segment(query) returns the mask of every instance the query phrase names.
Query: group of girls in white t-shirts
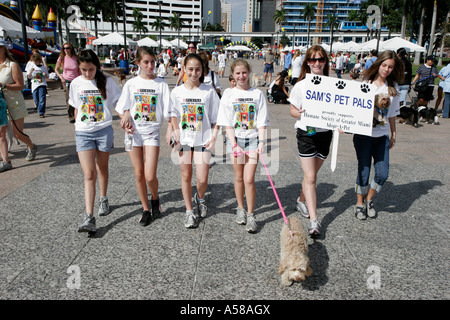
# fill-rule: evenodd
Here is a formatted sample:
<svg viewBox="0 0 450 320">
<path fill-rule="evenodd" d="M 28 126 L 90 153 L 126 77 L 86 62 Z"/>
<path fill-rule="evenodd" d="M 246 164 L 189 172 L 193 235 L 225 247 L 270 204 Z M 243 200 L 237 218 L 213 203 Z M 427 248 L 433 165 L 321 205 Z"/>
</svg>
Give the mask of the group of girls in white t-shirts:
<svg viewBox="0 0 450 320">
<path fill-rule="evenodd" d="M 246 60 L 238 59 L 231 64 L 230 80 L 232 87 L 225 90 L 221 99 L 214 88 L 204 83 L 206 61 L 198 54 L 192 53 L 184 57 L 182 68 L 188 79 L 170 92 L 166 81 L 155 76 L 156 55 L 151 48 L 139 47 L 136 54 L 136 61 L 141 71 L 138 77 L 128 80 L 121 92 L 115 81 L 101 72 L 99 59 L 92 50 L 84 50 L 79 54 L 78 59 L 81 75 L 72 82 L 70 90 L 70 104 L 76 107 L 76 146 L 84 177 L 86 215 L 78 230 L 82 232 L 96 232 L 96 224 L 93 212 L 97 174 L 99 178 L 100 194 L 99 217 L 110 213 L 107 195 L 109 154 L 113 146 L 112 116 L 111 110 L 114 106 L 121 119 L 121 126 L 128 134 L 132 134 L 132 149 L 129 154 L 135 175 L 138 194 L 143 208 L 140 224 L 146 226 L 161 215 L 161 205 L 159 201 L 157 171 L 160 143 L 160 131 L 163 120 L 169 121 L 164 141 L 178 154 L 181 174 L 181 188 L 186 210 L 184 225 L 187 229 L 197 227 L 201 218 L 206 217 L 208 210 L 205 199 L 208 183 L 210 157 L 215 145 L 219 127 L 225 129 L 227 150 L 230 156 L 234 172 L 234 186 L 237 205 L 235 223 L 246 225 L 246 230 L 251 233 L 258 231 L 254 215 L 256 193 L 255 176 L 259 155 L 263 153 L 266 128 L 269 124 L 267 101 L 261 90 L 249 86 L 251 68 Z M 376 126 L 371 137 L 354 136 L 354 143 L 358 161 L 358 175 L 356 183 L 357 203 L 355 207 L 355 215 L 358 219 L 373 218 L 376 214 L 372 200 L 375 193 L 380 191 L 387 178 L 389 162 L 388 153 L 396 141 L 395 117 L 398 113 L 397 82 L 403 71 L 401 61 L 388 50 L 367 72 L 365 80 L 378 86 L 377 93 L 386 94 L 391 101 L 391 106 L 382 127 Z M 301 93 L 306 72 L 328 77 L 329 69 L 328 56 L 321 46 L 315 45 L 306 52 L 299 80 L 292 90 L 289 100 L 291 104 L 290 115 L 298 120 L 295 124 L 297 131 L 297 147 L 303 171 L 302 189 L 297 202 L 297 209 L 305 217 L 311 219 L 308 231 L 311 237 L 320 235 L 320 225 L 317 219 L 317 205 L 316 186 L 317 174 L 328 155 L 332 136 L 331 131 L 318 128 L 305 127 L 300 121 L 303 111 Z M 196 180 L 195 209 L 192 200 L 192 185 L 193 163 L 195 163 Z M 371 158 L 374 158 L 375 178 L 369 185 Z M 147 186 L 150 190 L 151 196 L 149 205 Z"/>
<path fill-rule="evenodd" d="M 110 213 L 107 191 L 109 154 L 113 147 L 112 112 L 114 106 L 120 117 L 120 124 L 127 134 L 132 136 L 132 150 L 128 152 L 134 170 L 137 191 L 142 205 L 142 214 L 139 223 L 145 227 L 162 214 L 158 193 L 157 169 L 160 147 L 161 127 L 164 120 L 168 121 L 165 141 L 178 155 L 181 174 L 181 188 L 186 210 L 184 224 L 185 228 L 196 228 L 209 211 L 204 197 L 207 191 L 211 152 L 214 148 L 220 125 L 227 131 L 227 149 L 231 155 L 235 176 L 234 186 L 238 204 L 236 222 L 245 225 L 248 232 L 258 231 L 254 217 L 255 197 L 255 175 L 259 153 L 263 152 L 266 127 L 269 123 L 266 99 L 261 91 L 249 86 L 250 66 L 244 59 L 237 59 L 230 68 L 236 83 L 221 100 L 213 87 L 204 83 L 205 60 L 198 54 L 191 53 L 184 59 L 183 68 L 187 76 L 186 82 L 170 91 L 166 81 L 155 75 L 156 56 L 152 49 L 140 46 L 136 53 L 136 61 L 141 71 L 138 76 L 127 81 L 121 91 L 112 78 L 104 75 L 100 70 L 100 61 L 92 50 L 83 50 L 78 57 L 81 75 L 72 82 L 70 93 L 70 103 L 76 108 L 76 120 L 75 127 L 77 152 L 84 175 L 85 215 L 77 231 L 93 233 L 97 231 L 94 209 L 97 175 L 100 188 L 99 217 Z M 192 199 L 193 162 L 195 166 L 196 179 L 195 208 Z M 244 209 L 244 195 L 247 203 L 247 210 Z M 150 204 L 148 200 L 148 188 L 151 194 Z"/>
</svg>

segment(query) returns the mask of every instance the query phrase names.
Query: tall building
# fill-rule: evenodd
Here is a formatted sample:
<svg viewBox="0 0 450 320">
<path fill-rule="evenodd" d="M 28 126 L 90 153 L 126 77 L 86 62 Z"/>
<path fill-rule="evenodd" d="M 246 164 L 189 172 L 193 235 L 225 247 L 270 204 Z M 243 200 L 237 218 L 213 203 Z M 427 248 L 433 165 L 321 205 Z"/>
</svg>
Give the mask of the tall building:
<svg viewBox="0 0 450 320">
<path fill-rule="evenodd" d="M 153 0 L 125 0 L 126 28 L 127 36 L 130 38 L 136 37 L 140 33 L 133 30 L 133 23 L 135 19 L 133 16 L 133 9 L 136 8 L 143 14 L 143 21 L 150 33 L 155 31 L 152 27 L 153 22 L 161 15 L 161 19 L 166 26 L 163 31 L 172 31 L 169 26 L 169 17 L 173 17 L 173 14 L 179 14 L 182 23 L 180 32 L 185 33 L 191 33 L 193 36 L 197 34 L 201 25 L 203 16 L 203 23 L 207 23 L 207 16 L 208 10 L 212 10 L 212 17 L 208 17 L 211 24 L 220 23 L 220 0 L 165 0 L 161 1 Z M 101 20 L 98 24 L 98 28 L 99 34 L 103 34 L 111 32 L 111 22 L 104 22 Z M 123 32 L 123 26 L 122 17 L 119 16 L 118 27 L 119 32 Z M 206 14 L 202 14 L 204 8 L 204 4 L 214 3 L 215 5 L 206 10 Z M 89 21 L 83 21 L 81 15 L 79 18 L 81 25 L 88 26 Z M 84 37 L 80 31 L 80 38 Z M 75 33 L 79 30 L 73 30 Z"/>
<path fill-rule="evenodd" d="M 307 3 L 314 3 L 316 10 L 316 15 L 310 22 L 310 32 L 330 32 L 330 27 L 326 26 L 328 14 L 335 14 L 340 22 L 346 21 L 350 11 L 353 10 L 359 11 L 361 2 L 366 0 L 293 0 L 281 0 L 281 4 L 286 13 L 286 21 L 282 26 L 287 34 L 292 38 L 292 35 L 295 34 L 295 45 L 301 45 L 303 46 L 307 44 L 308 21 L 303 18 L 301 10 L 302 11 Z M 323 37 L 322 42 L 328 43 L 330 39 L 329 37 Z M 350 34 L 348 38 L 352 38 Z M 362 39 L 354 39 L 358 41 Z"/>
<path fill-rule="evenodd" d="M 221 24 L 225 31 L 227 32 L 231 32 L 232 28 L 232 4 L 230 4 L 226 3 L 226 0 L 221 0 Z"/>
</svg>

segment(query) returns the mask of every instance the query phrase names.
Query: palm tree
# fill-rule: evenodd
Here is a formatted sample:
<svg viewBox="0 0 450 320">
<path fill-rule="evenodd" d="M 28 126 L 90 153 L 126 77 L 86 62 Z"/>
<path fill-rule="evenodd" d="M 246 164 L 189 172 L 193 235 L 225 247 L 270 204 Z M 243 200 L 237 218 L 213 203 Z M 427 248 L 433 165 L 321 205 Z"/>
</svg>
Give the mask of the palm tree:
<svg viewBox="0 0 450 320">
<path fill-rule="evenodd" d="M 151 24 L 151 28 L 156 31 L 160 29 L 161 27 L 161 30 L 164 30 L 165 26 L 165 24 L 162 19 L 162 18 L 160 19 L 159 17 L 155 17 L 155 21 Z"/>
<path fill-rule="evenodd" d="M 308 20 L 308 28 L 307 43 L 307 47 L 309 46 L 310 42 L 310 26 L 311 20 L 315 17 L 316 13 L 316 11 L 315 7 L 313 3 L 307 3 L 301 11 L 301 15 L 304 20 Z"/>
<path fill-rule="evenodd" d="M 279 9 L 281 10 L 276 10 L 274 15 L 273 18 L 275 23 L 278 24 L 281 30 L 282 24 L 286 22 L 286 10 L 283 8 Z"/>
<path fill-rule="evenodd" d="M 329 13 L 327 16 L 327 22 L 325 23 L 325 27 L 330 27 L 331 34 L 330 39 L 330 54 L 332 54 L 332 46 L 334 38 L 333 35 L 334 29 L 337 29 L 339 25 L 338 17 L 334 14 Z"/>
<path fill-rule="evenodd" d="M 179 33 L 182 28 L 184 23 L 183 20 L 180 19 L 180 14 L 178 13 L 173 12 L 173 16 L 169 18 L 169 25 L 173 30 L 177 30 L 178 32 L 178 48 L 179 46 L 179 40 L 180 36 Z"/>
<path fill-rule="evenodd" d="M 137 8 L 133 8 L 133 12 L 132 15 L 134 19 L 133 24 L 132 22 L 133 27 L 133 31 L 139 32 L 139 37 L 141 40 L 142 36 L 142 32 L 148 32 L 148 28 L 147 27 L 142 20 L 143 20 L 144 16 L 141 11 Z"/>
</svg>

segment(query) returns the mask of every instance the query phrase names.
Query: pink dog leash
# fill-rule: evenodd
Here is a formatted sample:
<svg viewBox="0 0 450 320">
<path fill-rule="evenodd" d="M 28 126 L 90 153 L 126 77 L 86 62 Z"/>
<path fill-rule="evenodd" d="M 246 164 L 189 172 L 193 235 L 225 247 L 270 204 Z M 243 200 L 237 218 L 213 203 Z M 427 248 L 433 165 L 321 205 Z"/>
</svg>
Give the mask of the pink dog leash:
<svg viewBox="0 0 450 320">
<path fill-rule="evenodd" d="M 284 221 L 287 226 L 288 227 L 291 238 L 293 238 L 293 234 L 291 229 L 289 225 L 289 222 L 286 216 L 280 200 L 273 182 L 268 170 L 267 166 L 261 153 L 260 158 L 265 170 L 268 178 L 275 196 L 277 202 L 282 214 Z M 237 157 L 243 154 L 247 154 L 250 152 L 240 151 L 234 151 L 233 155 L 235 156 L 233 157 Z"/>
</svg>

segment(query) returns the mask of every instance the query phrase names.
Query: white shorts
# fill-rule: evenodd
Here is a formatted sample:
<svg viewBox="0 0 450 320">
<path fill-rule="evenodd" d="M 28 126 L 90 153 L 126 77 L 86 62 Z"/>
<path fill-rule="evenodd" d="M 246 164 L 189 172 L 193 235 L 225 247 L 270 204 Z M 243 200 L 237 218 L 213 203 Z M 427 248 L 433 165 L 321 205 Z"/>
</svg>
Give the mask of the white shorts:
<svg viewBox="0 0 450 320">
<path fill-rule="evenodd" d="M 158 131 L 145 134 L 142 134 L 135 130 L 133 134 L 133 147 L 151 146 L 155 146 L 159 147 L 160 145 L 160 136 Z"/>
</svg>

